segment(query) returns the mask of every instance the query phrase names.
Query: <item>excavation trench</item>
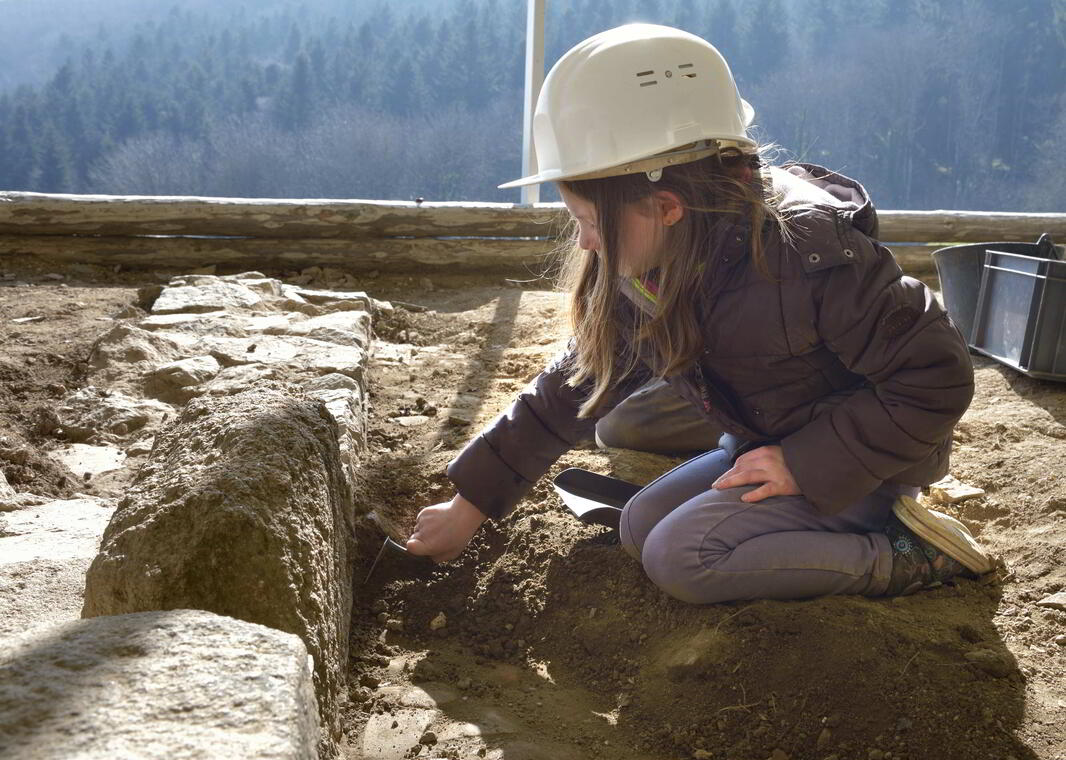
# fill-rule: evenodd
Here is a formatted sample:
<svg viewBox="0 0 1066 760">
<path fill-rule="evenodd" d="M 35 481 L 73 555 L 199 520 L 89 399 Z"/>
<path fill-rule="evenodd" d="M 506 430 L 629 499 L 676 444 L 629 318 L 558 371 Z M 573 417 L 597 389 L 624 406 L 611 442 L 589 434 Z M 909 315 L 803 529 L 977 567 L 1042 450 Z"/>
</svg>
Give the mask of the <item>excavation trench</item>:
<svg viewBox="0 0 1066 760">
<path fill-rule="evenodd" d="M 232 562 L 210 570 L 214 580 L 234 571 L 233 599 L 209 599 L 212 585 L 197 589 L 193 569 L 206 563 L 190 551 L 183 566 L 160 564 L 160 576 L 184 580 L 149 589 L 152 573 L 135 572 L 140 587 L 121 579 L 122 597 L 166 609 L 179 589 L 212 602 L 215 612 L 249 619 L 298 634 L 315 658 L 315 685 L 327 741 L 319 750 L 352 758 L 787 758 L 1056 757 L 1066 740 L 1056 716 L 1066 700 L 1059 640 L 1066 631 L 1066 611 L 1039 603 L 1063 588 L 1065 486 L 1046 466 L 1066 456 L 1066 403 L 1060 390 L 977 359 L 978 396 L 957 430 L 953 474 L 986 494 L 948 507 L 1006 559 L 1013 572 L 999 585 L 968 582 L 897 600 L 847 597 L 692 607 L 666 598 L 601 530 L 573 522 L 544 481 L 504 520 L 486 525 L 459 560 L 423 573 L 386 560 L 362 583 L 382 536 L 378 523 L 402 539 L 420 507 L 451 497 L 443 469 L 470 437 L 494 418 L 559 348 L 565 331 L 562 296 L 485 277 L 377 278 L 346 285 L 342 275 L 319 271 L 301 285 L 264 276 L 223 279 L 198 274 L 170 283 L 149 313 L 128 310 L 101 331 L 78 384 L 73 379 L 49 404 L 55 417 L 36 438 L 9 410 L 3 431 L 26 452 L 20 465 L 5 452 L 4 469 L 21 495 L 33 492 L 34 472 L 60 496 L 71 496 L 71 481 L 112 518 L 101 556 L 137 557 L 120 538 L 136 524 L 155 524 L 160 536 L 185 536 Z M 581 449 L 567 454 L 552 473 L 573 465 L 646 482 L 673 462 L 628 452 Z M 44 582 L 24 564 L 2 566 L 1 597 L 23 627 L 56 623 L 26 600 L 45 597 Z M 21 326 L 9 359 L 16 368 L 62 340 L 58 324 Z M 265 621 L 267 602 L 237 582 L 239 569 L 270 578 L 277 622 Z M 82 476 L 89 449 L 114 449 L 124 456 L 119 467 Z M 99 603 L 95 565 L 84 604 L 91 614 L 133 611 Z M 25 296 L 46 296 L 27 287 L 20 302 L 0 299 L 0 317 L 25 317 Z M 212 530 L 251 547 L 212 545 L 204 533 L 212 514 Z M 163 543 L 148 553 L 178 563 L 181 546 Z M 285 556 L 272 571 L 239 556 Z M 292 520 L 284 527 L 263 516 L 281 503 Z M 119 315 L 118 302 L 89 301 L 107 317 Z M 15 371 L 0 377 L 7 391 L 22 387 Z M 41 300 L 40 313 L 56 315 L 65 307 Z M 65 451 L 58 477 L 37 461 L 54 462 Z M 83 550 L 68 572 L 90 565 Z M 226 508 L 259 503 L 263 510 Z M 31 581 L 16 593 L 16 577 Z"/>
</svg>

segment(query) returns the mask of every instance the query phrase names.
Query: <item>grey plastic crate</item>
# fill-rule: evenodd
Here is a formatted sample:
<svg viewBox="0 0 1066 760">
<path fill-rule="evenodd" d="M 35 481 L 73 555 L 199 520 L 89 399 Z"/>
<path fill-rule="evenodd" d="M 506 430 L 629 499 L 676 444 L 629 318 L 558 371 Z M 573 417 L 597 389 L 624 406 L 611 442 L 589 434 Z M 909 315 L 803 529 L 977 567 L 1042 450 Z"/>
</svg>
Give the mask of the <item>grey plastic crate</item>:
<svg viewBox="0 0 1066 760">
<path fill-rule="evenodd" d="M 986 251 L 993 250 L 1039 258 L 1066 260 L 1066 247 L 1053 245 L 1050 235 L 1044 234 L 1035 243 L 1013 242 L 992 242 L 950 246 L 934 251 L 932 255 L 937 269 L 944 305 L 950 316 L 968 341 L 972 334 Z"/>
<path fill-rule="evenodd" d="M 973 349 L 1033 377 L 1066 382 L 1066 262 L 988 249 L 985 256 L 975 316 L 969 343 Z"/>
</svg>

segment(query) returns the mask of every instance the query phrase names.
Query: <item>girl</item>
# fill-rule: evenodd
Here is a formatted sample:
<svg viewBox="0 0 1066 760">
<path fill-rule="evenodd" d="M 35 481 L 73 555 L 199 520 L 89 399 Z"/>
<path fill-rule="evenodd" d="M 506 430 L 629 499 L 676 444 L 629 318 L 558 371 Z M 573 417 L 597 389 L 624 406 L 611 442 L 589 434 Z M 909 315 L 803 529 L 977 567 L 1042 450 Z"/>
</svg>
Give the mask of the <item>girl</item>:
<svg viewBox="0 0 1066 760">
<path fill-rule="evenodd" d="M 963 525 L 912 500 L 921 487 L 947 474 L 952 429 L 971 401 L 974 376 L 965 341 L 923 284 L 902 275 L 890 252 L 876 240 L 877 216 L 861 184 L 813 165 L 767 166 L 747 130 L 754 116 L 717 49 L 698 37 L 669 27 L 633 24 L 606 31 L 580 43 L 560 59 L 546 78 L 534 119 L 534 140 L 541 172 L 500 187 L 555 181 L 573 220 L 573 245 L 565 271 L 574 335 L 567 347 L 498 419 L 465 448 L 447 470 L 458 491 L 452 501 L 421 510 L 407 550 L 443 562 L 459 554 L 486 518 L 504 516 L 563 453 L 594 434 L 596 421 L 648 380 L 665 380 L 707 423 L 724 431 L 719 448 L 688 461 L 644 488 L 625 506 L 620 527 L 621 542 L 658 586 L 679 599 L 699 603 L 758 598 L 800 598 L 826 594 L 899 595 L 991 567 Z"/>
</svg>

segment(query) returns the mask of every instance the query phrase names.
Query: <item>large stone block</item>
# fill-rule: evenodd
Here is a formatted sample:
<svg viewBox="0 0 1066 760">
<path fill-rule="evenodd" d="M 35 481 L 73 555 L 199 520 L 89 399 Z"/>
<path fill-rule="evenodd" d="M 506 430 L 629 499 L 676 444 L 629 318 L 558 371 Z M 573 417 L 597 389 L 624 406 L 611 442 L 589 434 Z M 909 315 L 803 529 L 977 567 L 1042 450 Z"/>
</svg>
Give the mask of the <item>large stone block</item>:
<svg viewBox="0 0 1066 760">
<path fill-rule="evenodd" d="M 0 752 L 6 760 L 58 760 L 62 758 L 226 758 L 314 760 L 319 742 L 319 721 L 306 647 L 297 636 L 199 610 L 176 610 L 103 617 L 64 624 L 48 631 L 5 640 L 0 652 Z"/>
<path fill-rule="evenodd" d="M 315 660 L 315 683 L 327 738 L 339 739 L 338 704 L 344 692 L 354 555 L 352 493 L 341 458 L 334 420 L 320 401 L 266 390 L 189 402 L 175 422 L 159 433 L 152 454 L 116 511 L 87 576 L 83 617 L 143 611 L 187 608 L 204 609 L 297 634 L 302 638 Z"/>
</svg>

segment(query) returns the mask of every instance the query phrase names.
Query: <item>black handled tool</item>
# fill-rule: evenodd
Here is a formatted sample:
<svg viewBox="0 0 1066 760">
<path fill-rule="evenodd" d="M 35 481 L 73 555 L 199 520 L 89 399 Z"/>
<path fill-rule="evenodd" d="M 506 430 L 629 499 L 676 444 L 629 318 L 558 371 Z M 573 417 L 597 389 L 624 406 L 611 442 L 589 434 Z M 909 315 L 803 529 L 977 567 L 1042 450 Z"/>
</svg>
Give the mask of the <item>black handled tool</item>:
<svg viewBox="0 0 1066 760">
<path fill-rule="evenodd" d="M 622 510 L 626 503 L 643 488 L 636 484 L 578 468 L 569 468 L 558 475 L 553 482 L 555 489 L 569 510 L 582 522 L 601 525 L 614 529 L 618 528 Z"/>
</svg>

